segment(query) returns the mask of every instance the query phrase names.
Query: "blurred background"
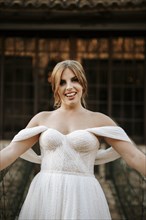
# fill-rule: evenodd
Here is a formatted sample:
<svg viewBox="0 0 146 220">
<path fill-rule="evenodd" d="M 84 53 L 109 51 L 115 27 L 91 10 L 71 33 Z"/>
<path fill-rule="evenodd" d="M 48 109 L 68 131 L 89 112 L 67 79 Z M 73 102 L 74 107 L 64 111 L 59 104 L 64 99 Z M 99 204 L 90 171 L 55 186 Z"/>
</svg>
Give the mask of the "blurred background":
<svg viewBox="0 0 146 220">
<path fill-rule="evenodd" d="M 0 132 L 1 148 L 7 145 L 16 133 L 25 127 L 33 115 L 41 111 L 49 111 L 53 110 L 53 96 L 50 84 L 50 75 L 53 68 L 57 62 L 67 59 L 74 59 L 80 62 L 84 67 L 89 84 L 87 101 L 88 109 L 95 111 L 99 111 L 108 115 L 114 119 L 127 133 L 135 142 L 142 151 L 146 152 L 146 0 L 26 0 L 0 0 L 0 113 Z M 100 167 L 95 167 L 95 171 L 97 178 L 101 180 L 101 184 L 105 187 L 106 194 L 111 193 L 108 200 L 113 213 L 117 212 L 113 218 L 115 220 L 125 219 L 142 220 L 146 218 L 146 185 L 141 176 L 126 166 L 122 159 L 117 161 Z M 19 211 L 29 184 L 33 176 L 38 172 L 39 168 L 21 159 L 7 169 L 1 172 L 1 201 L 0 205 L 1 213 L 1 220 L 15 219 Z M 37 146 L 34 147 L 38 151 Z"/>
</svg>

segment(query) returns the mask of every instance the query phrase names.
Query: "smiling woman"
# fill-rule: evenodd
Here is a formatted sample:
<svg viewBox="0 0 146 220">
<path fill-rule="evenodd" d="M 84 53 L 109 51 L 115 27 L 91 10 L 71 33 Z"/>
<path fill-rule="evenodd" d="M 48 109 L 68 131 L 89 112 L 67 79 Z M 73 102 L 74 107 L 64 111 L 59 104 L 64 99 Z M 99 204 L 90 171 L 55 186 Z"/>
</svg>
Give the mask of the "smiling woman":
<svg viewBox="0 0 146 220">
<path fill-rule="evenodd" d="M 68 68 L 64 70 L 61 77 L 60 84 L 58 90 L 58 95 L 60 99 L 61 105 L 64 109 L 63 105 L 70 107 L 74 104 L 75 104 L 75 102 L 79 104 L 77 105 L 81 105 L 81 103 L 80 101 L 82 97 L 82 91 L 83 89 L 78 79 L 72 71 Z"/>
<path fill-rule="evenodd" d="M 72 84 L 78 84 L 82 87 L 82 91 L 81 102 L 83 105 L 84 106 L 86 106 L 85 99 L 84 99 L 87 94 L 87 81 L 85 77 L 85 73 L 83 68 L 79 62 L 72 60 L 66 60 L 68 61 L 64 61 L 57 64 L 52 73 L 51 80 L 52 85 L 52 89 L 54 93 L 55 104 L 54 104 L 56 108 L 60 107 L 61 103 L 60 97 L 58 93 L 60 86 L 65 86 L 66 83 L 66 86 L 72 86 L 70 87 L 74 86 Z M 67 83 L 66 81 L 66 78 L 63 77 L 69 77 L 68 74 L 69 72 L 70 74 L 70 82 L 69 82 L 69 78 Z M 69 83 L 73 83 L 70 85 Z"/>
<path fill-rule="evenodd" d="M 98 181 L 93 174 L 94 166 L 112 161 L 122 156 L 129 166 L 135 169 L 143 175 L 146 175 L 146 157 L 142 152 L 138 150 L 122 128 L 121 128 L 110 118 L 102 113 L 89 111 L 85 107 L 85 96 L 87 92 L 87 83 L 83 68 L 77 61 L 71 60 L 67 60 L 61 62 L 56 65 L 52 73 L 52 87 L 54 94 L 56 110 L 48 112 L 40 112 L 31 119 L 26 128 L 20 131 L 6 148 L 1 151 L 1 160 L 0 167 L 3 169 L 15 161 L 20 156 L 25 159 L 35 163 L 41 163 L 41 170 L 35 177 L 32 182 L 20 214 L 19 219 L 26 220 L 45 220 L 69 219 L 80 220 L 95 219 L 97 220 L 106 219 L 110 220 L 111 218 L 107 202 L 103 191 Z M 31 148 L 38 140 L 40 144 L 41 156 L 36 155 Z M 112 146 L 106 150 L 100 149 L 101 140 Z"/>
</svg>

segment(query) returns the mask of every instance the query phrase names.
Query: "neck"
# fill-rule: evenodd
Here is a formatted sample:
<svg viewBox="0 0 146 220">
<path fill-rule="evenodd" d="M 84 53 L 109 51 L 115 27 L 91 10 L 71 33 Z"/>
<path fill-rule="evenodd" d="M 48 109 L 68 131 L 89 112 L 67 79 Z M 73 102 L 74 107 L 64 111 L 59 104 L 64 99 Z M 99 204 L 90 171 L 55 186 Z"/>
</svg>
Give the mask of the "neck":
<svg viewBox="0 0 146 220">
<path fill-rule="evenodd" d="M 59 109 L 63 111 L 72 112 L 76 112 L 79 111 L 77 112 L 82 111 L 84 110 L 84 108 L 81 104 L 77 105 L 71 105 L 67 106 L 69 105 L 63 105 L 63 103 Z"/>
</svg>

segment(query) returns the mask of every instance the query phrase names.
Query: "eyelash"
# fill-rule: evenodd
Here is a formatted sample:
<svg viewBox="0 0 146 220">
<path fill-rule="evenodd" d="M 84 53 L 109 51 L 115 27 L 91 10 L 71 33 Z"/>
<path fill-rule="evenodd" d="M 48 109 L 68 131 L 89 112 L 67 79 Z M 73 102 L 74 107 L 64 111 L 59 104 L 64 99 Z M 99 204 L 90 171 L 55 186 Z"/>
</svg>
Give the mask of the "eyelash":
<svg viewBox="0 0 146 220">
<path fill-rule="evenodd" d="M 64 85 L 65 83 L 65 81 L 61 80 L 60 83 L 60 85 Z"/>
<path fill-rule="evenodd" d="M 78 78 L 74 78 L 73 77 L 72 82 L 79 82 Z M 64 85 L 66 83 L 65 80 L 61 80 L 60 83 L 60 85 Z"/>
<path fill-rule="evenodd" d="M 79 82 L 78 78 L 75 78 L 71 81 Z"/>
</svg>

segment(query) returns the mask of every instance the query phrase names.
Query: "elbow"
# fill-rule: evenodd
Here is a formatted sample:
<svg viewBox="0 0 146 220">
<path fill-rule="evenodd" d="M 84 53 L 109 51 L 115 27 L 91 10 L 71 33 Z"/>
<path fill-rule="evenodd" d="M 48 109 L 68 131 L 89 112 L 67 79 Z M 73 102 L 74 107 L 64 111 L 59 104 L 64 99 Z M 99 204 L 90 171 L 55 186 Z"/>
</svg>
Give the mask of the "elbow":
<svg viewBox="0 0 146 220">
<path fill-rule="evenodd" d="M 146 156 L 142 153 L 140 151 L 140 153 L 133 155 L 132 154 L 128 160 L 126 160 L 126 161 L 129 167 L 131 167 L 131 168 L 136 170 L 137 171 L 141 174 L 145 176 L 146 176 Z"/>
<path fill-rule="evenodd" d="M 7 148 L 3 149 L 0 153 L 0 171 L 4 170 L 6 168 L 10 165 L 18 158 L 16 154 L 14 153 L 14 149 L 12 148 Z"/>
<path fill-rule="evenodd" d="M 135 159 L 137 158 L 135 157 L 133 157 L 127 160 L 126 161 L 127 164 L 130 168 L 135 169 L 136 165 Z"/>
</svg>

